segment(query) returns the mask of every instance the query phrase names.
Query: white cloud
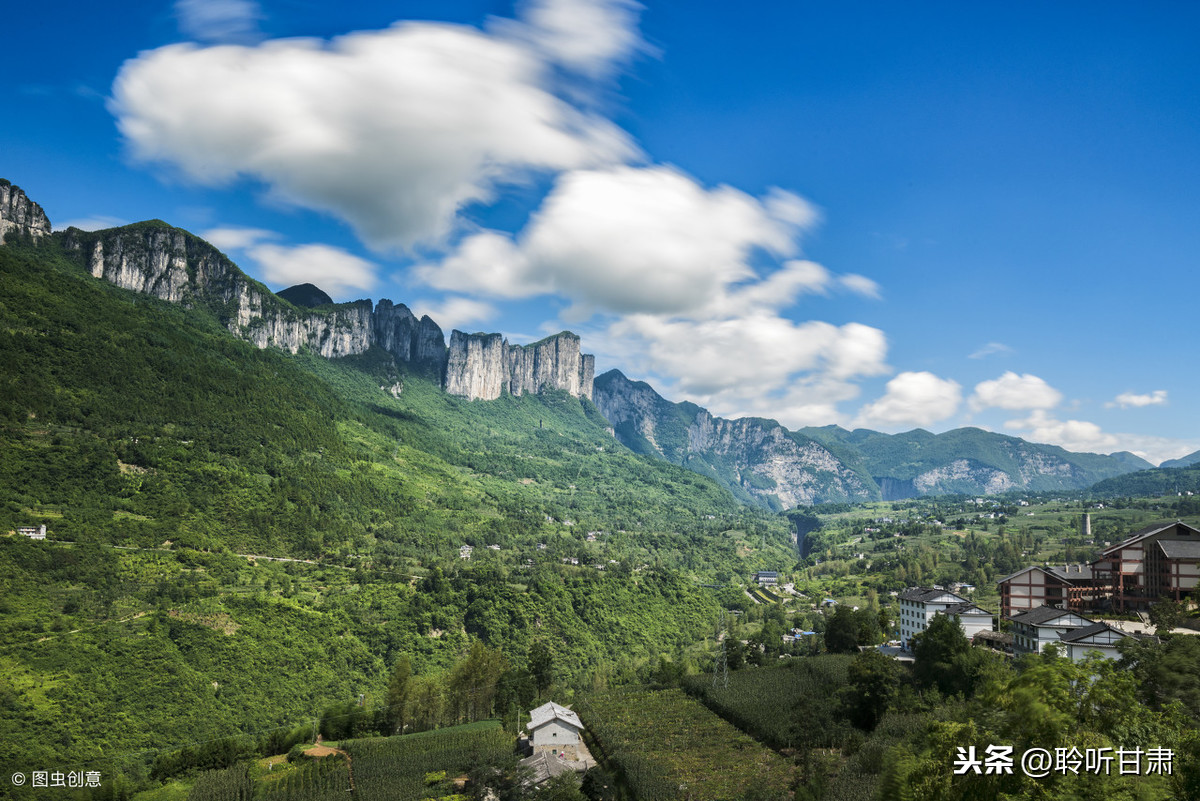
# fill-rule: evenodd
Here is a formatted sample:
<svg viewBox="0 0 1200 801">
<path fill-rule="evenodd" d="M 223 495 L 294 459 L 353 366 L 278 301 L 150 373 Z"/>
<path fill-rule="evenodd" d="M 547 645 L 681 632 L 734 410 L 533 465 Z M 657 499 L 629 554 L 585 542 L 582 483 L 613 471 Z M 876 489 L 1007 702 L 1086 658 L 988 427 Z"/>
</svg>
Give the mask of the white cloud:
<svg viewBox="0 0 1200 801">
<path fill-rule="evenodd" d="M 979 359 L 986 358 L 987 356 L 1000 354 L 1004 355 L 1012 353 L 1013 349 L 1009 346 L 1002 343 L 994 342 L 990 342 L 970 354 L 968 358 L 975 359 Z"/>
<path fill-rule="evenodd" d="M 703 314 L 712 316 L 766 302 L 761 295 L 768 288 L 772 306 L 788 305 L 802 291 L 822 291 L 830 279 L 825 269 L 810 262 L 790 262 L 770 279 L 770 286 L 743 284 L 758 279 L 749 259 L 759 250 L 784 258 L 796 252 L 798 235 L 816 216 L 801 198 L 776 189 L 760 200 L 725 185 L 708 190 L 677 169 L 665 166 L 639 168 L 622 166 L 604 170 L 579 170 L 563 174 L 515 243 L 497 232 L 486 231 L 469 236 L 445 262 L 418 267 L 415 275 L 433 287 L 516 298 L 554 291 L 581 305 L 616 313 Z"/>
<path fill-rule="evenodd" d="M 463 329 L 469 324 L 485 322 L 495 317 L 498 310 L 491 305 L 472 299 L 452 296 L 436 303 L 420 301 L 413 303 L 412 310 L 417 317 L 427 315 L 432 319 L 446 332 L 456 328 Z"/>
<path fill-rule="evenodd" d="M 190 37 L 204 42 L 250 42 L 259 39 L 258 22 L 263 16 L 258 4 L 249 0 L 176 0 L 175 11 L 181 32 Z"/>
<path fill-rule="evenodd" d="M 1138 394 L 1131 392 L 1126 392 L 1119 395 L 1112 401 L 1105 403 L 1105 408 L 1137 408 L 1155 405 L 1165 405 L 1168 401 L 1168 392 L 1164 390 L 1156 390 L 1147 394 Z"/>
<path fill-rule="evenodd" d="M 1011 371 L 1006 371 L 1000 378 L 979 383 L 969 401 L 970 409 L 977 412 L 986 408 L 998 408 L 1010 410 L 1031 409 L 1048 409 L 1058 405 L 1062 398 L 1062 394 L 1049 385 L 1041 378 L 1031 374 L 1019 375 Z"/>
<path fill-rule="evenodd" d="M 117 227 L 128 224 L 127 220 L 115 217 L 103 215 L 93 215 L 88 217 L 69 220 L 53 227 L 60 231 L 72 227 L 85 231 L 94 231 Z"/>
<path fill-rule="evenodd" d="M 856 426 L 872 428 L 894 429 L 912 426 L 927 426 L 950 417 L 957 411 L 962 399 L 961 386 L 953 380 L 941 378 L 929 372 L 902 372 L 888 382 L 884 397 L 863 407 L 855 422 Z"/>
<path fill-rule="evenodd" d="M 223 185 L 242 177 L 261 181 L 275 198 L 333 214 L 351 223 L 363 238 L 376 247 L 410 247 L 420 243 L 440 243 L 455 229 L 457 213 L 468 204 L 491 201 L 502 184 L 524 180 L 531 172 L 584 168 L 624 161 L 638 155 L 629 137 L 612 123 L 569 104 L 553 93 L 553 72 L 542 53 L 513 38 L 455 25 L 405 22 L 382 31 L 354 33 L 331 40 L 295 39 L 269 41 L 256 46 L 177 44 L 146 52 L 124 63 L 114 83 L 109 106 L 134 158 L 174 166 L 187 178 L 206 185 Z"/>
<path fill-rule="evenodd" d="M 1072 420 L 1061 421 L 1055 418 L 1042 409 L 1035 409 L 1028 418 L 1010 420 L 1005 423 L 1006 428 L 1027 433 L 1021 436 L 1031 441 L 1058 445 L 1070 451 L 1083 452 L 1109 453 L 1120 449 L 1118 437 L 1104 432 L 1099 426 L 1088 421 Z"/>
<path fill-rule="evenodd" d="M 847 274 L 840 277 L 840 282 L 846 289 L 868 298 L 877 299 L 881 299 L 881 290 L 878 283 L 867 277 L 856 274 Z"/>
<path fill-rule="evenodd" d="M 222 251 L 243 250 L 262 241 L 280 238 L 280 234 L 268 230 L 248 227 L 225 226 L 205 230 L 198 235 Z"/>
<path fill-rule="evenodd" d="M 248 248 L 247 254 L 258 266 L 262 276 L 267 283 L 286 286 L 302 283 L 312 283 L 336 299 L 343 298 L 353 290 L 369 290 L 376 284 L 375 265 L 342 249 L 322 244 L 287 246 L 275 244 L 257 244 Z"/>
<path fill-rule="evenodd" d="M 1189 440 L 1128 433 L 1112 433 L 1103 431 L 1097 424 L 1088 421 L 1074 420 L 1058 420 L 1043 410 L 1034 410 L 1028 418 L 1011 420 L 1005 423 L 1006 428 L 1020 433 L 1022 437 L 1030 441 L 1057 445 L 1070 451 L 1108 454 L 1119 451 L 1128 451 L 1156 465 L 1166 460 L 1183 456 L 1200 449 L 1200 440 Z"/>
<path fill-rule="evenodd" d="M 626 0 L 530 0 L 517 7 L 524 24 L 502 25 L 496 29 L 524 40 L 545 54 L 546 58 L 580 73 L 596 78 L 607 75 L 638 51 L 647 49 L 637 29 L 640 4 Z"/>
</svg>

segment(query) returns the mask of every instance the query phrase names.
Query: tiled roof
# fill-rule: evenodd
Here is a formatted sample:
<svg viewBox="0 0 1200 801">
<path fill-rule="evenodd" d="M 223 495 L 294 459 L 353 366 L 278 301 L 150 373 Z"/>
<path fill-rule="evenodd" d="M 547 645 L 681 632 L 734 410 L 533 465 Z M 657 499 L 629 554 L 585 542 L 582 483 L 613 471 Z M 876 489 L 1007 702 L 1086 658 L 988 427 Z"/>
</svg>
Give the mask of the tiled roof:
<svg viewBox="0 0 1200 801">
<path fill-rule="evenodd" d="M 1060 637 L 1061 642 L 1073 642 L 1087 638 L 1108 630 L 1115 632 L 1124 637 L 1129 636 L 1128 634 L 1112 627 L 1108 624 L 1103 622 L 1097 622 L 1087 626 L 1079 628 Z"/>
<path fill-rule="evenodd" d="M 968 602 L 963 603 L 955 604 L 947 607 L 943 612 L 949 615 L 985 615 L 990 616 L 994 614 L 972 603 Z"/>
<path fill-rule="evenodd" d="M 1090 581 L 1093 577 L 1093 570 L 1090 564 L 1059 565 L 1050 566 L 1045 569 L 1057 577 L 1068 582 L 1079 581 Z"/>
<path fill-rule="evenodd" d="M 916 587 L 918 588 L 910 588 L 900 593 L 898 597 L 903 600 L 907 600 L 919 602 L 928 602 L 940 597 L 948 595 L 958 600 L 959 603 L 967 601 L 954 593 L 946 590 Z"/>
<path fill-rule="evenodd" d="M 1176 540 L 1159 540 L 1158 544 L 1164 555 L 1170 559 L 1189 559 L 1200 558 L 1200 541 Z"/>
<path fill-rule="evenodd" d="M 1031 625 L 1042 625 L 1055 619 L 1073 614 L 1071 611 L 1051 606 L 1042 606 L 1035 609 L 1010 617 L 1010 621 Z M 1082 620 L 1088 620 L 1079 616 Z M 1091 620 L 1086 622 L 1090 624 Z"/>
<path fill-rule="evenodd" d="M 1150 536 L 1157 534 L 1170 528 L 1179 527 L 1187 529 L 1193 534 L 1200 535 L 1200 530 L 1179 521 L 1169 523 L 1156 523 L 1136 531 L 1125 540 L 1102 551 L 1102 557 L 1109 555 Z"/>
<path fill-rule="evenodd" d="M 528 727 L 529 732 L 553 720 L 558 719 L 580 730 L 584 728 L 581 721 L 576 713 L 553 702 L 549 702 L 530 712 L 531 720 Z"/>
<path fill-rule="evenodd" d="M 542 751 L 520 761 L 521 766 L 527 768 L 531 771 L 529 784 L 540 784 L 553 777 L 566 773 L 581 771 L 588 766 L 582 762 L 570 762 L 551 755 L 544 751 Z"/>
</svg>

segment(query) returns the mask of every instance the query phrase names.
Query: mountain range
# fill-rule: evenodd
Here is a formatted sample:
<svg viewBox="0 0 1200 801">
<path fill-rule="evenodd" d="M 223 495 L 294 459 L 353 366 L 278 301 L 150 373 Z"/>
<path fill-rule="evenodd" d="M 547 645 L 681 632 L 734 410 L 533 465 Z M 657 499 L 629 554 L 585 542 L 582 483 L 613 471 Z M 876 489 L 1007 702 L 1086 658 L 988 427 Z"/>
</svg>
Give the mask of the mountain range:
<svg viewBox="0 0 1200 801">
<path fill-rule="evenodd" d="M 53 233 L 45 212 L 14 184 L 0 181 L 0 234 L 37 241 L 50 235 L 85 264 L 94 278 L 173 303 L 206 309 L 232 334 L 261 348 L 310 352 L 332 360 L 366 353 L 375 346 L 438 382 L 446 393 L 474 401 L 555 391 L 595 403 L 617 440 L 635 452 L 678 465 L 716 480 L 742 502 L 775 510 L 822 503 L 901 499 L 930 494 L 970 494 L 1079 489 L 1103 480 L 1154 466 L 1129 452 L 1106 455 L 1079 453 L 969 427 L 937 434 L 921 430 L 892 435 L 861 429 L 851 431 L 835 426 L 789 430 L 770 418 L 721 419 L 693 403 L 668 401 L 645 382 L 631 380 L 616 369 L 594 378 L 594 357 L 582 352 L 579 336 L 565 331 L 525 347 L 508 343 L 500 334 L 452 332 L 448 343 L 439 325 L 427 315 L 418 319 L 403 303 L 364 300 L 337 304 L 311 283 L 275 293 L 243 273 L 229 258 L 201 238 L 157 220 L 93 232 L 73 228 Z M 390 391 L 404 391 L 400 381 Z"/>
</svg>

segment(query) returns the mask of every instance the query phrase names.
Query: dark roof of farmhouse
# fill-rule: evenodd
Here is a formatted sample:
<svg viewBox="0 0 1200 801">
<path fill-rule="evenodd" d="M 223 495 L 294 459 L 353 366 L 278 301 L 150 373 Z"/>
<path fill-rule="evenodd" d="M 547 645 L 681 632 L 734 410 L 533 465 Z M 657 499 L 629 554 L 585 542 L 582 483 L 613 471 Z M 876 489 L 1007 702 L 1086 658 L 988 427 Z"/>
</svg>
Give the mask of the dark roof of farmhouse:
<svg viewBox="0 0 1200 801">
<path fill-rule="evenodd" d="M 1074 614 L 1084 620 L 1088 620 L 1068 610 L 1050 606 L 1042 606 L 1035 609 L 1010 617 L 1013 622 L 1031 625 L 1041 625 L 1058 618 Z"/>
<path fill-rule="evenodd" d="M 1119 630 L 1104 622 L 1098 622 L 1087 626 L 1079 628 L 1060 637 L 1060 641 L 1070 643 L 1090 637 L 1108 630 L 1118 633 L 1123 637 L 1129 637 L 1127 633 Z"/>
</svg>

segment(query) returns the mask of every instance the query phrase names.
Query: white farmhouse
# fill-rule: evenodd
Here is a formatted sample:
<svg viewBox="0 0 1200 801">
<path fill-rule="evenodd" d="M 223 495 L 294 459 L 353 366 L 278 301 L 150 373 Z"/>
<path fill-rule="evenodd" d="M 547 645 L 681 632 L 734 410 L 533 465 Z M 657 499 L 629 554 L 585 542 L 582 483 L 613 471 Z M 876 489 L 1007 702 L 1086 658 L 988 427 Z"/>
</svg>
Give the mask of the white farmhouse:
<svg viewBox="0 0 1200 801">
<path fill-rule="evenodd" d="M 530 744 L 535 755 L 539 752 L 546 752 L 572 760 L 580 759 L 587 751 L 582 746 L 581 734 L 583 725 L 577 714 L 571 710 L 552 702 L 548 702 L 530 712 L 531 719 L 527 727 L 530 734 Z"/>
</svg>

